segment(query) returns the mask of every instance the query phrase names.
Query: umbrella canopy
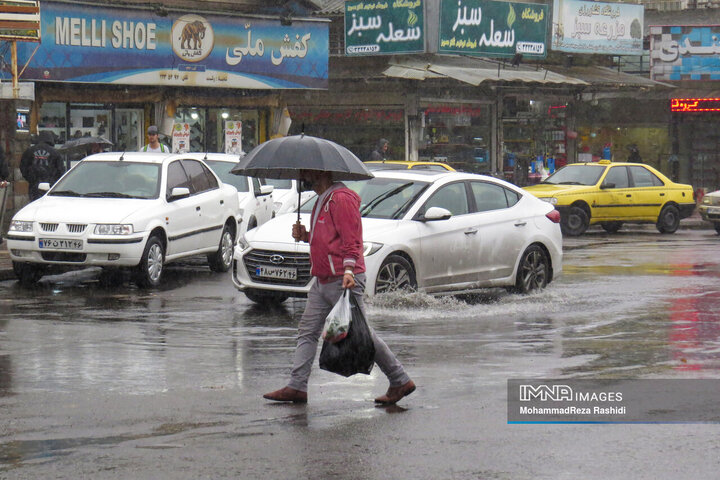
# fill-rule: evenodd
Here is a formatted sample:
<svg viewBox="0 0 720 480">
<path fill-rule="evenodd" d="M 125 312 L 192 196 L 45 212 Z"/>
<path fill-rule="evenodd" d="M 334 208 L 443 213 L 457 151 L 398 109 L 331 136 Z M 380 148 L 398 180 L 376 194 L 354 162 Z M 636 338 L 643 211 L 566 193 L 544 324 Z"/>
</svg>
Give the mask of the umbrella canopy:
<svg viewBox="0 0 720 480">
<path fill-rule="evenodd" d="M 273 139 L 259 145 L 246 154 L 231 171 L 231 173 L 263 178 L 284 179 L 298 179 L 300 170 L 311 170 L 327 172 L 333 172 L 333 180 L 360 180 L 372 178 L 373 174 L 368 170 L 361 160 L 346 148 L 331 141 L 302 134 L 298 135 Z"/>
<path fill-rule="evenodd" d="M 84 150 L 90 145 L 94 144 L 98 144 L 102 146 L 112 146 L 114 143 L 103 137 L 97 137 L 85 136 L 70 140 L 63 144 L 56 147 L 56 150 L 67 153 L 68 152 Z"/>
</svg>

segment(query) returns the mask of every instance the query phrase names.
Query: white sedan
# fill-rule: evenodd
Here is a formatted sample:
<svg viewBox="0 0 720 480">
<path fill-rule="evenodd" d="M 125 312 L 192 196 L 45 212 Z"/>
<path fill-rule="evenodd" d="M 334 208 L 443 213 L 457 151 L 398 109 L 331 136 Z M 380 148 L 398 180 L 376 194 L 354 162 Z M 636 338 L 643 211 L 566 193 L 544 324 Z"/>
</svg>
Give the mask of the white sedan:
<svg viewBox="0 0 720 480">
<path fill-rule="evenodd" d="M 190 158 L 201 159 L 210 167 L 223 183 L 231 185 L 237 188 L 240 208 L 240 214 L 238 220 L 238 236 L 272 219 L 274 215 L 273 186 L 258 178 L 229 173 L 239 160 L 238 155 L 233 155 L 217 153 L 190 153 L 185 155 Z"/>
<path fill-rule="evenodd" d="M 273 197 L 275 214 L 278 215 L 290 212 L 296 212 L 298 205 L 298 199 L 300 199 L 300 204 L 304 203 L 316 194 L 312 191 L 303 191 L 299 196 L 297 189 L 297 180 L 285 179 L 266 179 L 265 182 L 274 187 L 273 193 Z"/>
<path fill-rule="evenodd" d="M 544 287 L 562 271 L 562 239 L 559 214 L 553 207 L 510 183 L 487 176 L 456 172 L 376 171 L 374 179 L 344 183 L 360 194 L 367 280 L 366 294 L 371 295 L 402 288 L 415 289 L 433 295 L 468 293 L 487 287 L 507 287 L 518 292 L 527 292 Z M 291 296 L 306 296 L 311 283 L 308 243 L 295 243 L 291 236 L 291 226 L 297 219 L 294 214 L 285 214 L 248 233 L 240 239 L 234 255 L 233 283 L 252 300 L 259 303 L 280 302 Z M 313 201 L 303 204 L 302 223 L 307 226 Z"/>
<path fill-rule="evenodd" d="M 192 255 L 206 254 L 211 269 L 220 272 L 229 270 L 238 227 L 236 218 L 239 211 L 237 190 L 233 186 L 223 184 L 203 161 L 180 154 L 132 153 L 112 152 L 89 156 L 69 170 L 44 196 L 21 209 L 12 219 L 7 239 L 14 270 L 21 283 L 31 284 L 40 279 L 45 272 L 60 269 L 64 270 L 98 266 L 104 269 L 102 278 L 114 279 L 121 268 L 134 270 L 136 284 L 150 288 L 159 285 L 165 263 Z"/>
</svg>

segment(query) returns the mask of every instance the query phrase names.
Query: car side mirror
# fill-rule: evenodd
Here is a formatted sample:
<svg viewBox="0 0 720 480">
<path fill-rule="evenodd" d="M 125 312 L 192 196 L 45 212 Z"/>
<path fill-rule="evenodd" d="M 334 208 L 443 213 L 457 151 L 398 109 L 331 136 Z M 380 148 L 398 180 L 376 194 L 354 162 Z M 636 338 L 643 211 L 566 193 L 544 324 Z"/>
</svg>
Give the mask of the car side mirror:
<svg viewBox="0 0 720 480">
<path fill-rule="evenodd" d="M 263 196 L 271 194 L 274 190 L 274 186 L 272 185 L 261 185 L 259 191 L 260 192 L 256 192 L 256 196 Z"/>
<path fill-rule="evenodd" d="M 614 183 L 605 183 L 600 186 L 601 189 L 612 189 L 616 188 L 616 184 Z"/>
<path fill-rule="evenodd" d="M 47 192 L 50 188 L 50 184 L 47 182 L 42 182 L 38 184 L 38 190 L 41 191 Z"/>
<path fill-rule="evenodd" d="M 448 210 L 444 208 L 438 207 L 430 207 L 420 219 L 425 222 L 430 221 L 435 221 L 446 220 L 452 217 L 452 213 Z"/>
<path fill-rule="evenodd" d="M 174 187 L 171 192 L 171 194 L 169 200 L 172 201 L 182 198 L 189 197 L 190 193 L 189 188 L 185 187 Z"/>
</svg>

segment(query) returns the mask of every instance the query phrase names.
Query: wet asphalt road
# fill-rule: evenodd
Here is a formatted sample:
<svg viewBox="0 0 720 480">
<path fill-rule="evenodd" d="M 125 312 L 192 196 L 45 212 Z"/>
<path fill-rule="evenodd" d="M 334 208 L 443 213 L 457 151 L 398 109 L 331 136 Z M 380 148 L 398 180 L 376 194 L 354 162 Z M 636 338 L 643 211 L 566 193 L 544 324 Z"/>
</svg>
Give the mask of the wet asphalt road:
<svg viewBox="0 0 720 480">
<path fill-rule="evenodd" d="M 260 395 L 285 385 L 294 346 L 295 325 L 305 302 L 291 299 L 273 312 L 257 308 L 235 291 L 226 275 L 213 274 L 199 262 L 169 267 L 166 284 L 158 291 L 142 291 L 126 283 L 114 288 L 99 288 L 95 270 L 48 277 L 35 289 L 23 289 L 11 280 L 0 284 L 0 478 L 123 478 L 131 479 L 162 478 L 533 479 L 631 479 L 717 478 L 720 425 L 507 425 L 506 382 L 509 378 L 574 378 L 597 377 L 650 378 L 720 378 L 720 238 L 711 230 L 685 230 L 668 236 L 646 229 L 609 236 L 598 231 L 566 242 L 564 274 L 543 292 L 523 297 L 492 289 L 472 303 L 414 295 L 376 298 L 369 306 L 369 321 L 402 360 L 419 389 L 395 407 L 376 408 L 372 400 L 388 387 L 380 371 L 347 379 L 314 368 L 307 406 L 267 403 Z"/>
</svg>

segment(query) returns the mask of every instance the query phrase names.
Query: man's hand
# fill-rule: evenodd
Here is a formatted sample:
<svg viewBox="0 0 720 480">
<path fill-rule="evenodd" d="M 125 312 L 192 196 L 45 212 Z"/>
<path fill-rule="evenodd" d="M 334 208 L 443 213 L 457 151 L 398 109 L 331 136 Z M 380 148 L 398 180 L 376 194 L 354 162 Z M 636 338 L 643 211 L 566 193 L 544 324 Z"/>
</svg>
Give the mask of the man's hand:
<svg viewBox="0 0 720 480">
<path fill-rule="evenodd" d="M 343 276 L 342 285 L 343 289 L 350 289 L 354 288 L 356 284 L 355 280 L 354 275 L 352 272 L 346 271 Z"/>
<path fill-rule="evenodd" d="M 305 226 L 298 221 L 293 225 L 292 232 L 292 237 L 297 241 L 303 241 L 308 242 L 308 233 Z"/>
</svg>

